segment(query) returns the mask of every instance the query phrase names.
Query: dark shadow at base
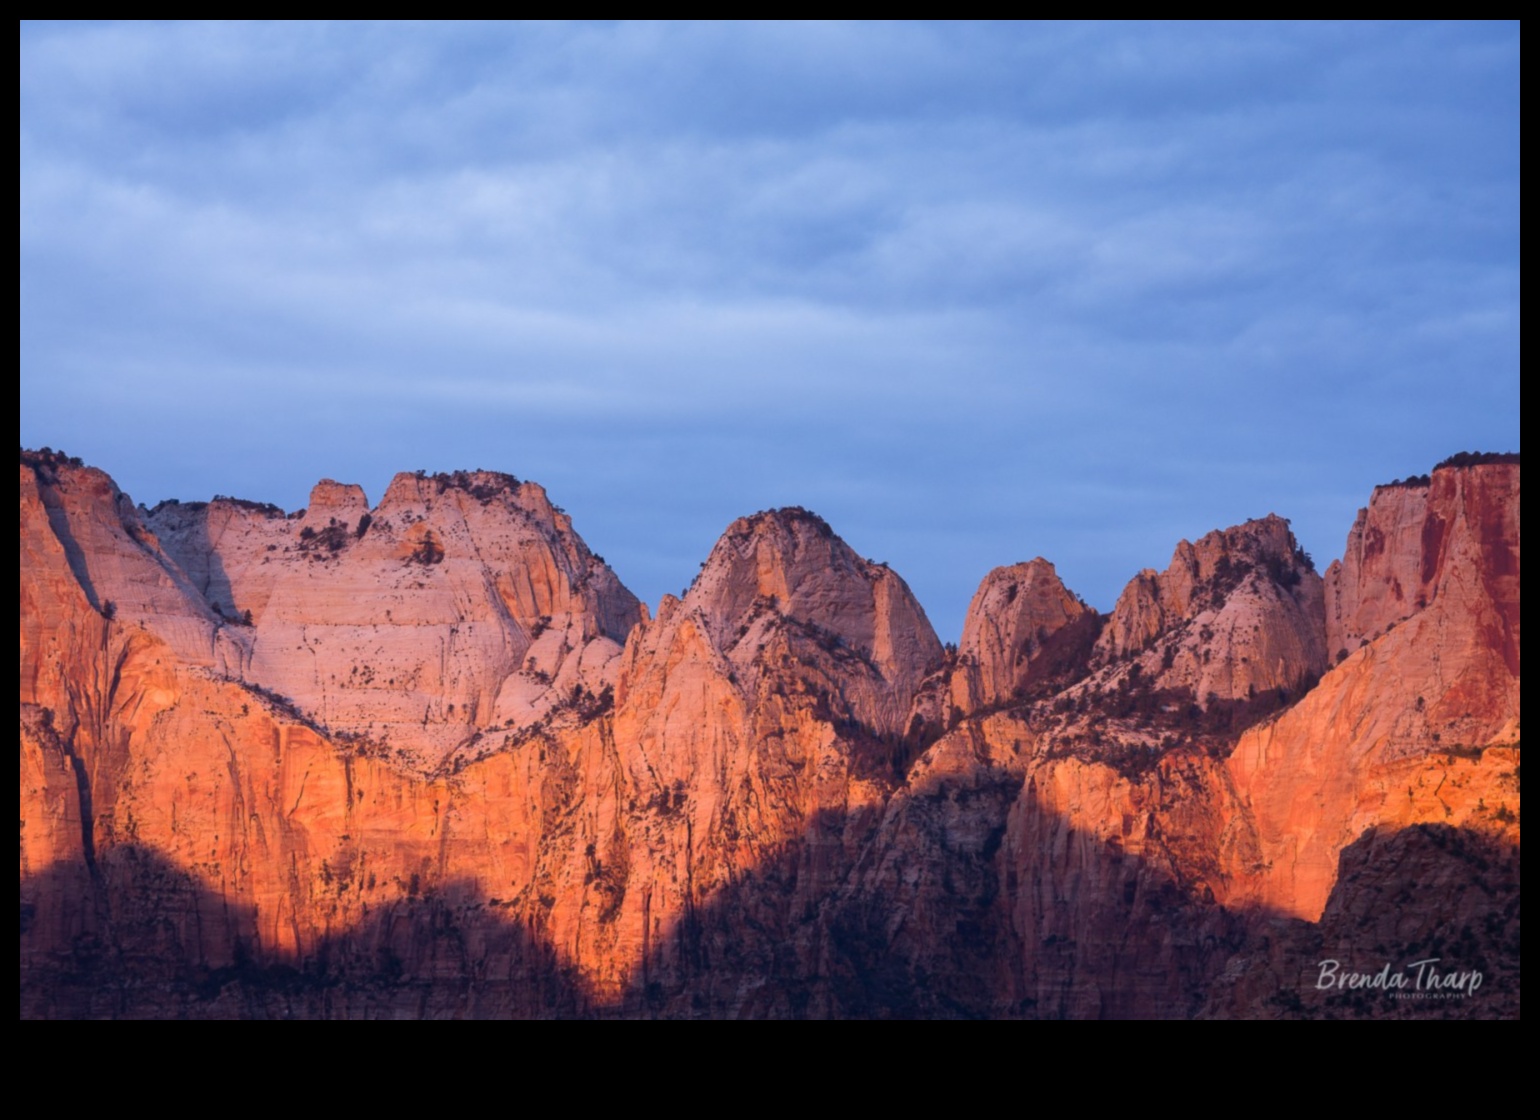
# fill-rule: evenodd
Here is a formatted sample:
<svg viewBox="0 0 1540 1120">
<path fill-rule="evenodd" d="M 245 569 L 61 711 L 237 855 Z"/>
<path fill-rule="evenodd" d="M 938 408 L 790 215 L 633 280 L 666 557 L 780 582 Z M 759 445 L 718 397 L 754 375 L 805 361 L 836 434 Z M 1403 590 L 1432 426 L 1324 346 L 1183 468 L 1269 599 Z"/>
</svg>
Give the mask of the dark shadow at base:
<svg viewBox="0 0 1540 1120">
<path fill-rule="evenodd" d="M 319 938 L 311 950 L 300 955 L 263 950 L 251 908 L 233 905 L 151 850 L 119 845 L 100 857 L 95 879 L 66 864 L 21 882 L 21 1018 L 572 1018 L 590 1014 L 592 1002 L 575 970 L 563 965 L 546 941 L 464 883 L 451 882 L 427 895 L 399 898 L 346 932 Z"/>
<path fill-rule="evenodd" d="M 1402 829 L 1382 827 L 1368 831 L 1340 855 L 1338 878 L 1319 922 L 1258 922 L 1241 953 L 1245 965 L 1228 991 L 1216 991 L 1207 1012 L 1232 1016 L 1326 1019 L 1520 1018 L 1520 848 L 1469 829 L 1424 823 Z"/>
<path fill-rule="evenodd" d="M 884 820 L 823 812 L 772 858 L 688 914 L 637 966 L 621 1000 L 602 1003 L 535 927 L 461 881 L 397 900 L 298 956 L 263 949 L 251 910 L 230 903 L 151 850 L 121 845 L 100 854 L 94 877 L 85 867 L 60 866 L 21 882 L 21 1018 L 1425 1018 L 1519 1017 L 1519 850 L 1461 829 L 1430 825 L 1368 832 L 1342 854 L 1339 880 L 1320 923 L 1228 911 L 1163 868 L 1102 843 L 1069 838 L 1079 863 L 1040 851 L 1012 859 L 1003 841 L 1021 778 L 982 767 L 906 800 Z M 1338 961 L 1330 976 L 1405 975 L 1405 980 L 1332 987 L 1321 980 L 1324 960 Z M 1430 967 L 1436 976 L 1480 974 L 1477 984 L 1429 992 Z"/>
</svg>

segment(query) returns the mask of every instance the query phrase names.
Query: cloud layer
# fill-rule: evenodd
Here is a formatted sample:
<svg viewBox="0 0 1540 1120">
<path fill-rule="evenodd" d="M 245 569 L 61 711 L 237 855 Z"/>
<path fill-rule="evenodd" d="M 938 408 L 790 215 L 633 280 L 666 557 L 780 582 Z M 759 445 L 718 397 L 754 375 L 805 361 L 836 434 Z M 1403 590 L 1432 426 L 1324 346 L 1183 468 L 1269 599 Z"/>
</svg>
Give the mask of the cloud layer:
<svg viewBox="0 0 1540 1120">
<path fill-rule="evenodd" d="M 231 493 L 298 506 L 319 476 L 362 482 L 376 499 L 394 470 L 487 466 L 541 480 L 639 595 L 679 589 L 732 517 L 781 503 L 814 507 L 858 548 L 904 573 L 946 637 L 988 568 L 1041 553 L 1103 610 L 1137 567 L 1165 564 L 1176 539 L 1274 510 L 1287 516 L 1321 561 L 1335 554 L 1370 486 L 1467 448 L 1519 447 L 1519 31 L 1516 25 L 224 24 L 23 25 L 21 36 L 21 436 L 106 466 L 138 500 Z"/>
</svg>

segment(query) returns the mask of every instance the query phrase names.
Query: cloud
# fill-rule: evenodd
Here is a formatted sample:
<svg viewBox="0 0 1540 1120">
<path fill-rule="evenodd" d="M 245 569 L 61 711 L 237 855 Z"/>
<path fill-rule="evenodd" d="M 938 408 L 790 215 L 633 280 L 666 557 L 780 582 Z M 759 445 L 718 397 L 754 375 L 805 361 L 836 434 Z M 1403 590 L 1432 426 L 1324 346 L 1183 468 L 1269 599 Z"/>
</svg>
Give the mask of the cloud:
<svg viewBox="0 0 1540 1120">
<path fill-rule="evenodd" d="M 1041 552 L 1101 606 L 1136 567 L 1165 561 L 1175 538 L 1269 509 L 1313 511 L 1295 523 L 1319 557 L 1333 555 L 1369 485 L 1469 446 L 1518 447 L 1518 33 L 1516 24 L 236 24 L 22 25 L 20 165 L 22 440 L 67 447 L 112 471 L 139 498 L 232 491 L 297 505 L 320 474 L 360 477 L 376 492 L 393 469 L 490 465 L 540 479 L 647 598 L 687 581 L 710 539 L 734 516 L 773 502 L 809 504 L 905 574 L 949 633 L 985 569 Z"/>
</svg>

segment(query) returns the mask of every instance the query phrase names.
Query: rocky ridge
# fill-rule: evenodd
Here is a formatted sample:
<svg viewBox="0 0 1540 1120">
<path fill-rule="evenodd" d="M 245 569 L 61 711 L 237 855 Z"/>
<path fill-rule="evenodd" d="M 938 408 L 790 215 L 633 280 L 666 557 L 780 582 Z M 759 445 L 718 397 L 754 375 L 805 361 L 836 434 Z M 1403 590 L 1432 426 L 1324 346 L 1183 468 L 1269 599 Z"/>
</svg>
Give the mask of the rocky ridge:
<svg viewBox="0 0 1540 1120">
<path fill-rule="evenodd" d="M 589 552 L 539 486 L 489 471 L 433 476 L 398 474 L 377 507 L 370 509 L 361 488 L 324 480 L 313 489 L 309 507 L 294 514 L 228 498 L 205 503 L 162 503 L 138 519 L 191 582 L 243 655 L 232 675 L 287 699 L 334 735 L 371 742 L 429 770 L 491 735 L 520 732 L 576 697 L 597 697 L 614 686 L 614 668 L 627 633 L 642 618 L 642 608 L 606 566 Z"/>
<path fill-rule="evenodd" d="M 227 499 L 136 509 L 103 474 L 51 453 L 22 453 L 21 859 L 23 1015 L 505 1015 L 1146 1017 L 1517 1014 L 1519 469 L 1516 462 L 1458 462 L 1421 484 L 1378 489 L 1323 582 L 1277 517 L 1180 544 L 1167 571 L 1137 575 L 1107 618 L 1080 603 L 1042 559 L 987 575 L 950 655 L 897 574 L 857 557 L 819 518 L 798 509 L 762 513 L 730 525 L 688 592 L 649 617 L 535 486 L 488 472 L 398 477 L 373 510 L 357 488 L 323 481 L 301 514 Z M 1421 1006 L 1349 999 L 1312 984 L 1326 948 L 1365 967 L 1434 945 L 1490 978 L 1481 997 Z"/>
</svg>

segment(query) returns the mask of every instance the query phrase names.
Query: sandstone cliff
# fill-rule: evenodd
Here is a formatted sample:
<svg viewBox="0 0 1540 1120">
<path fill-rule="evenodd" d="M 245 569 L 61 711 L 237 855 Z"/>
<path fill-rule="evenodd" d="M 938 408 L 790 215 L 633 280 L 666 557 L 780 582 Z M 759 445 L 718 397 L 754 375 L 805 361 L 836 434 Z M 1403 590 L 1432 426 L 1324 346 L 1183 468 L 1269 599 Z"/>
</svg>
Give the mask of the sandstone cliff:
<svg viewBox="0 0 1540 1120">
<path fill-rule="evenodd" d="M 961 666 L 954 689 L 953 701 L 964 713 L 1025 697 L 1030 691 L 1039 693 L 1071 676 L 1084 664 L 1090 643 L 1097 638 L 1101 623 L 1095 612 L 1064 586 L 1051 563 L 1039 557 L 1030 562 L 992 570 L 981 584 L 967 610 L 959 650 Z"/>
<path fill-rule="evenodd" d="M 1157 688 L 1178 688 L 1196 696 L 1203 702 L 1240 700 L 1266 691 L 1296 688 L 1325 669 L 1322 583 L 1281 517 L 1271 516 L 1227 530 L 1211 533 L 1194 544 L 1182 541 L 1165 572 L 1143 571 L 1124 590 L 1096 647 L 1107 662 L 1132 661 Z"/>
<path fill-rule="evenodd" d="M 1229 768 L 1262 838 L 1266 872 L 1258 889 L 1261 899 L 1278 909 L 1312 919 L 1320 914 L 1336 881 L 1338 854 L 1372 827 L 1432 821 L 1517 838 L 1517 822 L 1504 819 L 1517 809 L 1517 746 L 1519 739 L 1519 473 L 1517 464 L 1491 463 L 1435 470 L 1427 485 L 1379 488 L 1349 535 L 1347 555 L 1330 573 L 1329 630 L 1341 650 L 1354 646 L 1308 695 L 1277 720 L 1242 737 Z"/>
<path fill-rule="evenodd" d="M 243 652 L 235 676 L 284 697 L 332 734 L 381 744 L 426 769 L 441 764 L 452 752 L 475 748 L 482 736 L 529 727 L 579 692 L 597 695 L 614 684 L 614 666 L 627 633 L 642 615 L 639 603 L 586 547 L 538 485 L 482 471 L 433 476 L 397 475 L 377 508 L 370 509 L 361 488 L 323 481 L 314 488 L 308 509 L 287 516 L 275 508 L 225 499 L 193 504 L 162 503 L 143 519 Z"/>
<path fill-rule="evenodd" d="M 21 476 L 21 1005 L 25 1016 L 453 1016 L 530 1015 L 1086 1017 L 1423 1014 L 1433 1007 L 1347 999 L 1312 986 L 1322 953 L 1369 964 L 1430 947 L 1485 968 L 1486 996 L 1436 1004 L 1438 1014 L 1509 1016 L 1518 1012 L 1518 463 L 1469 462 L 1436 470 L 1427 485 L 1378 489 L 1324 586 L 1277 517 L 1181 544 L 1167 571 L 1137 576 L 1105 621 L 1080 602 L 1042 560 L 990 573 L 974 600 L 956 657 L 948 657 L 899 576 L 857 557 L 819 518 L 798 509 L 762 513 L 730 525 L 688 592 L 649 617 L 535 486 L 488 472 L 399 477 L 372 511 L 358 488 L 322 482 L 301 514 L 225 499 L 136 510 L 105 475 L 55 455 L 23 453 Z"/>
</svg>

